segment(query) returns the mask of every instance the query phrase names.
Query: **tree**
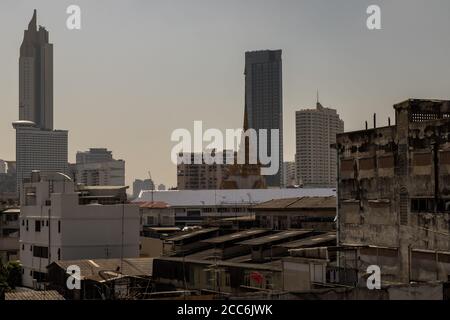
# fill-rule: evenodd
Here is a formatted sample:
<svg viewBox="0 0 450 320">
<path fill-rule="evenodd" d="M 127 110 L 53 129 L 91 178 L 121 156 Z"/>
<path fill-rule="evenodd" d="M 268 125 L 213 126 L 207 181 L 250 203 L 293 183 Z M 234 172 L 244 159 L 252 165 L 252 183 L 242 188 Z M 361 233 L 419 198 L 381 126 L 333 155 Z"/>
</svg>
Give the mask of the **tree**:
<svg viewBox="0 0 450 320">
<path fill-rule="evenodd" d="M 3 297 L 5 292 L 9 291 L 14 289 L 21 284 L 22 276 L 21 267 L 19 262 L 15 261 L 4 264 L 0 261 L 0 299 Z"/>
</svg>

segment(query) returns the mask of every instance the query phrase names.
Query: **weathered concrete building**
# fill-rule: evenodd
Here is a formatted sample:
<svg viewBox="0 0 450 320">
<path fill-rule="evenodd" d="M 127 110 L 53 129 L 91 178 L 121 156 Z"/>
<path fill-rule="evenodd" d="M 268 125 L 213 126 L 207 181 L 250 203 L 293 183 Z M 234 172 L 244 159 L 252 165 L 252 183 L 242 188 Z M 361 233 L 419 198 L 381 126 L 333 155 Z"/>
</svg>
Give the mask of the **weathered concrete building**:
<svg viewBox="0 0 450 320">
<path fill-rule="evenodd" d="M 420 266 L 427 266 L 433 259 L 434 280 L 447 280 L 450 273 L 450 266 L 447 253 L 450 249 L 450 101 L 426 100 L 411 99 L 395 105 L 395 124 L 384 127 L 367 130 L 337 134 L 337 148 L 339 165 L 338 212 L 338 240 L 340 245 L 372 245 L 397 248 L 397 254 L 399 271 L 396 280 L 404 282 L 421 279 Z M 412 270 L 418 270 L 419 274 L 412 275 Z"/>
</svg>

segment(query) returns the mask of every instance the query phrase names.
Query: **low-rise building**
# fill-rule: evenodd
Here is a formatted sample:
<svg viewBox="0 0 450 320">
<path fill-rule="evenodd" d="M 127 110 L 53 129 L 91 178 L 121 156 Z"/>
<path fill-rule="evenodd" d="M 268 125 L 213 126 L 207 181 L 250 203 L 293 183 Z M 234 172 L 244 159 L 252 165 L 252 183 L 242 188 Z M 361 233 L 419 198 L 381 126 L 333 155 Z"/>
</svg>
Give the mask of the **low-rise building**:
<svg viewBox="0 0 450 320">
<path fill-rule="evenodd" d="M 395 276 L 398 282 L 409 283 L 414 276 L 411 271 L 413 256 L 425 256 L 417 250 L 430 252 L 431 261 L 425 265 L 445 265 L 447 256 L 438 252 L 450 252 L 449 230 L 450 212 L 450 101 L 415 99 L 410 99 L 395 105 L 395 124 L 377 128 L 374 118 L 374 128 L 337 135 L 337 147 L 339 167 L 338 232 L 339 245 L 365 245 L 394 248 L 398 251 L 395 256 L 399 268 Z M 450 271 L 435 270 L 435 280 L 447 281 Z M 383 275 L 391 270 L 381 269 Z"/>
<path fill-rule="evenodd" d="M 31 182 L 24 184 L 24 192 L 21 196 L 20 239 L 20 257 L 23 267 L 23 285 L 29 287 L 40 287 L 47 279 L 47 265 L 55 261 L 79 259 L 110 258 L 133 258 L 139 256 L 139 209 L 137 205 L 126 203 L 126 187 L 92 187 L 78 186 L 67 176 L 60 174 L 41 176 L 39 172 L 33 172 Z"/>
<path fill-rule="evenodd" d="M 61 294 L 67 299 L 81 300 L 104 299 L 143 299 L 154 290 L 151 280 L 153 264 L 153 259 L 149 258 L 130 258 L 116 259 L 99 259 L 56 261 L 47 266 L 48 276 L 49 288 L 55 290 Z M 80 289 L 68 289 L 66 284 L 69 276 L 67 269 L 73 266 L 77 266 L 80 270 L 80 275 L 78 279 L 80 282 Z"/>
<path fill-rule="evenodd" d="M 20 209 L 16 208 L 12 208 L 1 211 L 0 209 L 0 261 L 6 262 L 10 261 L 19 260 L 19 221 Z"/>
<path fill-rule="evenodd" d="M 138 203 L 151 201 L 154 202 L 166 202 L 175 212 L 175 224 L 178 226 L 192 226 L 199 225 L 206 221 L 210 221 L 215 219 L 220 220 L 227 218 L 234 218 L 252 215 L 251 207 L 270 200 L 277 199 L 300 197 L 328 197 L 335 196 L 335 189 L 308 189 L 298 188 L 288 189 L 245 189 L 223 190 L 181 190 L 159 191 L 150 190 L 146 191 L 142 191 L 139 197 L 133 201 Z"/>
<path fill-rule="evenodd" d="M 164 202 L 158 201 L 147 201 L 142 203 L 134 202 L 135 204 L 139 205 L 140 214 L 141 218 L 141 222 L 142 230 L 146 227 L 171 227 L 175 226 L 175 210 L 171 206 Z"/>
</svg>

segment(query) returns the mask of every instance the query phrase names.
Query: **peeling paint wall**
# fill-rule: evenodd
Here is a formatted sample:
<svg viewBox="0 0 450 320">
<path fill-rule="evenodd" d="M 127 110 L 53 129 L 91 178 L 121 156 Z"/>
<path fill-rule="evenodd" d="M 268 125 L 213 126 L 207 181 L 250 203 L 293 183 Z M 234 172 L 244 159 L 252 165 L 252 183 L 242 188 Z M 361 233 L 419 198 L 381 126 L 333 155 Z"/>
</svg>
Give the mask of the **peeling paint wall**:
<svg viewBox="0 0 450 320">
<path fill-rule="evenodd" d="M 450 251 L 450 101 L 422 100 L 408 100 L 394 106 L 396 113 L 396 124 L 392 126 L 341 134 L 337 135 L 337 147 L 339 154 L 339 244 L 351 244 L 372 245 L 399 248 L 399 274 L 397 280 L 408 281 L 411 277 L 410 263 L 411 259 L 410 248 Z M 441 280 L 446 280 L 450 270 L 440 272 Z"/>
</svg>

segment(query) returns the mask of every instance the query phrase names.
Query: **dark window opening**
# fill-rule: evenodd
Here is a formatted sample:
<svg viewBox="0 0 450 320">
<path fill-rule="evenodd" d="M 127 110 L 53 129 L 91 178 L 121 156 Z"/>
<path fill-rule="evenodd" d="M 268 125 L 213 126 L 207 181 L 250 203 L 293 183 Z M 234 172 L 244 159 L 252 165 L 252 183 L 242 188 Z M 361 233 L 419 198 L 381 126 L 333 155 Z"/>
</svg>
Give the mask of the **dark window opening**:
<svg viewBox="0 0 450 320">
<path fill-rule="evenodd" d="M 44 258 L 48 258 L 48 247 L 34 246 L 33 251 L 33 256 L 35 257 Z"/>
</svg>

